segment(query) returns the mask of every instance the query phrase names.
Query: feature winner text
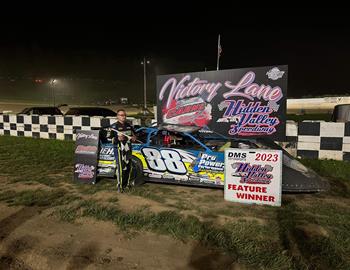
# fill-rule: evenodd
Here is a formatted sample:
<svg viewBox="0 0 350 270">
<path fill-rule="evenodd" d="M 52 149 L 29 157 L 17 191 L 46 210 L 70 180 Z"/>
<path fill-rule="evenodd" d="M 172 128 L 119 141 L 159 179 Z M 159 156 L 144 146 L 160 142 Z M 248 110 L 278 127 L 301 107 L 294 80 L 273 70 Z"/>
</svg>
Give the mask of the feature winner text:
<svg viewBox="0 0 350 270">
<path fill-rule="evenodd" d="M 244 185 L 228 184 L 228 190 L 241 191 L 241 192 L 234 193 L 237 199 L 250 200 L 260 201 L 269 202 L 275 202 L 275 196 L 273 196 L 263 195 L 267 193 L 267 188 L 265 187 L 252 186 Z M 259 194 L 255 194 L 245 193 L 243 192 L 248 192 L 261 193 Z"/>
</svg>

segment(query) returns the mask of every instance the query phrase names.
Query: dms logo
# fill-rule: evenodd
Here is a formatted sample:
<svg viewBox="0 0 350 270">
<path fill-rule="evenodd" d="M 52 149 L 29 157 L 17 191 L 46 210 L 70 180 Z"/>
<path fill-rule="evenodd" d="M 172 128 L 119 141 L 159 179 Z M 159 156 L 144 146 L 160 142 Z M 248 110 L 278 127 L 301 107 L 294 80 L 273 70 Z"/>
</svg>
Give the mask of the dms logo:
<svg viewBox="0 0 350 270">
<path fill-rule="evenodd" d="M 234 152 L 229 152 L 228 155 L 229 158 L 233 158 L 237 160 L 241 160 L 246 159 L 246 155 L 247 155 L 246 153 Z"/>
</svg>

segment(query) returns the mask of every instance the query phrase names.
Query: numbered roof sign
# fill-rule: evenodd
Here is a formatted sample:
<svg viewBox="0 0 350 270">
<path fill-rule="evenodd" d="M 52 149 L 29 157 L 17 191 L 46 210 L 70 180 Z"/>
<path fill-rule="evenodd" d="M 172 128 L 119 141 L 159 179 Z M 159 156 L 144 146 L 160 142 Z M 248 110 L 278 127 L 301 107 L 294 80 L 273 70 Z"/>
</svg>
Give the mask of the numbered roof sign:
<svg viewBox="0 0 350 270">
<path fill-rule="evenodd" d="M 278 150 L 246 149 L 227 149 L 225 152 L 225 183 L 224 196 L 225 200 L 235 202 L 257 204 L 263 204 L 275 206 L 281 206 L 282 178 L 282 151 Z"/>
</svg>

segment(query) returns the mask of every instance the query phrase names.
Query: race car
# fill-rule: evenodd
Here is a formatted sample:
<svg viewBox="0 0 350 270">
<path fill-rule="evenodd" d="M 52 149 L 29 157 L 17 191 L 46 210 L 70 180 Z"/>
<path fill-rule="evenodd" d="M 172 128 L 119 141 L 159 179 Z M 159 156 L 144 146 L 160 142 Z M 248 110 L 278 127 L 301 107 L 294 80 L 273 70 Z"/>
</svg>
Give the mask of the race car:
<svg viewBox="0 0 350 270">
<path fill-rule="evenodd" d="M 249 139 L 243 138 L 228 138 L 216 133 L 201 131 L 199 127 L 191 126 L 181 126 L 169 124 L 156 127 L 141 127 L 136 130 L 138 142 L 132 144 L 132 161 L 133 173 L 132 177 L 139 183 L 143 181 L 150 182 L 154 182 L 223 188 L 224 186 L 224 150 L 228 148 L 253 149 L 261 148 L 264 149 L 275 149 L 283 151 L 283 162 L 282 191 L 287 192 L 314 192 L 327 190 L 329 186 L 328 182 L 313 171 L 302 164 L 274 142 L 266 138 Z M 109 127 L 100 129 L 100 149 L 97 173 L 97 177 L 114 177 L 116 166 L 113 145 L 108 135 Z"/>
</svg>

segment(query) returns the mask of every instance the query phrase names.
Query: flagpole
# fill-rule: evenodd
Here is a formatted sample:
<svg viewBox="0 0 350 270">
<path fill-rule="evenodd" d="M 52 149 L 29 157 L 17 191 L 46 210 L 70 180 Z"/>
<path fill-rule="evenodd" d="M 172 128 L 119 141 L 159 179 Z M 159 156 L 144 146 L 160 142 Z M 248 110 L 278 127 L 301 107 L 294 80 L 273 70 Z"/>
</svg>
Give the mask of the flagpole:
<svg viewBox="0 0 350 270">
<path fill-rule="evenodd" d="M 220 46 L 220 35 L 218 36 L 218 40 L 217 55 L 217 70 L 219 70 L 219 62 L 220 54 L 219 50 Z"/>
</svg>

